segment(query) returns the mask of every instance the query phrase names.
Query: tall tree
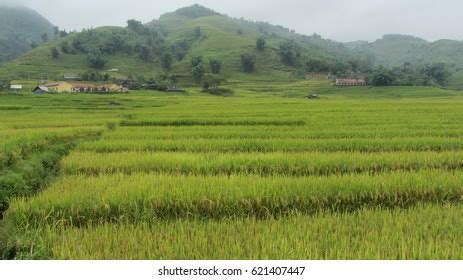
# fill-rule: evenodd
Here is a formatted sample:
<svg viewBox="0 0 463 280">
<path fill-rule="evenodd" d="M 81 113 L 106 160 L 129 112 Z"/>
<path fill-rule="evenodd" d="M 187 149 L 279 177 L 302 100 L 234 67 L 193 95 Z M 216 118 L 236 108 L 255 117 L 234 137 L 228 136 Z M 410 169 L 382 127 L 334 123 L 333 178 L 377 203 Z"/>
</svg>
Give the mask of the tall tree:
<svg viewBox="0 0 463 280">
<path fill-rule="evenodd" d="M 168 52 L 166 52 L 162 55 L 161 60 L 161 64 L 163 69 L 167 71 L 171 69 L 173 59 L 172 58 L 171 54 Z"/>
<path fill-rule="evenodd" d="M 262 37 L 259 37 L 256 42 L 256 48 L 258 51 L 262 51 L 265 50 L 267 44 L 266 40 Z"/>
<path fill-rule="evenodd" d="M 57 39 L 58 39 L 60 35 L 60 31 L 58 26 L 55 26 L 53 27 L 54 31 L 54 38 Z"/>
<path fill-rule="evenodd" d="M 89 63 L 92 68 L 101 69 L 105 67 L 107 62 L 103 55 L 102 54 L 99 50 L 96 50 L 94 51 L 88 55 L 88 59 Z"/>
<path fill-rule="evenodd" d="M 8 92 L 6 91 L 10 90 L 11 82 L 7 80 L 0 80 L 0 92 Z"/>
<path fill-rule="evenodd" d="M 224 78 L 219 75 L 207 73 L 203 77 L 202 84 L 203 82 L 203 89 L 206 91 L 210 89 L 211 88 L 217 88 L 223 81 L 224 83 Z"/>
<path fill-rule="evenodd" d="M 127 28 L 132 31 L 138 34 L 142 35 L 146 33 L 146 27 L 139 21 L 132 19 L 127 21 Z"/>
<path fill-rule="evenodd" d="M 50 51 L 52 58 L 56 58 L 54 59 L 58 58 L 60 54 L 57 48 L 56 47 L 52 47 Z"/>
<path fill-rule="evenodd" d="M 445 64 L 441 63 L 435 63 L 430 65 L 426 65 L 423 70 L 423 72 L 428 78 L 433 80 L 434 81 L 439 85 L 443 86 L 447 84 L 450 78 L 451 74 L 449 70 L 447 68 Z"/>
<path fill-rule="evenodd" d="M 200 27 L 196 27 L 194 30 L 194 31 L 193 35 L 195 39 L 199 39 L 201 37 L 202 33 L 201 29 Z"/>
<path fill-rule="evenodd" d="M 43 33 L 41 36 L 41 39 L 43 43 L 47 43 L 49 40 L 48 34 L 47 33 Z"/>
<path fill-rule="evenodd" d="M 241 70 L 246 73 L 250 73 L 255 71 L 255 63 L 256 59 L 255 55 L 246 53 L 242 54 L 241 55 Z"/>
<path fill-rule="evenodd" d="M 203 62 L 203 60 L 202 56 L 195 56 L 197 57 L 192 57 L 191 62 L 191 66 L 192 68 L 197 66 Z"/>
<path fill-rule="evenodd" d="M 297 63 L 299 58 L 300 58 L 301 54 L 299 47 L 295 42 L 291 41 L 287 41 L 285 42 L 280 44 L 280 55 L 283 62 L 284 63 L 289 66 L 296 66 Z"/>
<path fill-rule="evenodd" d="M 222 68 L 222 64 L 221 60 L 217 59 L 210 59 L 210 64 L 211 72 L 214 74 L 220 74 Z"/>
<path fill-rule="evenodd" d="M 69 41 L 64 41 L 59 45 L 61 49 L 61 51 L 65 54 L 69 54 L 70 52 L 70 46 L 68 42 Z"/>
<path fill-rule="evenodd" d="M 197 65 L 193 67 L 192 68 L 192 73 L 194 81 L 199 82 L 202 80 L 205 73 L 205 67 L 204 67 L 202 62 Z"/>
<path fill-rule="evenodd" d="M 374 72 L 373 75 L 370 80 L 371 85 L 376 86 L 390 86 L 394 85 L 395 81 L 395 78 L 392 72 L 388 69 L 381 67 Z"/>
</svg>

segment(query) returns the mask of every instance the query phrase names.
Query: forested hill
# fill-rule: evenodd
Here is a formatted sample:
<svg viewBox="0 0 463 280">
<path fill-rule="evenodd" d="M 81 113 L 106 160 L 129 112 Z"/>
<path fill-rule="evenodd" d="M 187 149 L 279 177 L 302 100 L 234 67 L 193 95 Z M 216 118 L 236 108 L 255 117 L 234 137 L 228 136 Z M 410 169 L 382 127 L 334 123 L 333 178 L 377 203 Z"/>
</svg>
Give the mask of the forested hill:
<svg viewBox="0 0 463 280">
<path fill-rule="evenodd" d="M 463 68 L 463 42 L 452 40 L 439 40 L 432 43 L 417 37 L 402 35 L 386 35 L 380 39 L 370 43 L 361 41 L 344 44 L 357 54 L 368 56 L 374 58 L 375 63 L 388 66 L 400 66 L 406 63 L 418 64 L 441 63 L 445 63 L 459 68 Z"/>
<path fill-rule="evenodd" d="M 308 36 L 300 35 L 286 28 L 265 23 L 232 18 L 198 5 L 193 5 L 162 16 L 158 19 L 146 24 L 133 20 L 129 21 L 127 27 L 102 27 L 71 34 L 48 44 L 42 45 L 0 69 L 0 75 L 24 76 L 29 74 L 38 75 L 60 76 L 66 73 L 83 73 L 89 71 L 97 71 L 119 77 L 130 75 L 134 76 L 157 77 L 164 75 L 175 76 L 181 79 L 190 79 L 192 75 L 192 60 L 201 56 L 204 72 L 218 72 L 226 78 L 240 78 L 247 77 L 271 79 L 278 78 L 283 79 L 294 75 L 305 76 L 307 60 L 320 60 L 329 65 L 347 64 L 349 58 L 349 49 L 342 44 L 322 39 L 319 35 Z M 212 71 L 210 61 L 220 61 L 220 71 Z M 107 72 L 115 68 L 118 72 Z M 260 45 L 256 44 L 260 38 Z"/>
<path fill-rule="evenodd" d="M 161 16 L 160 18 L 144 24 L 136 20 L 129 20 L 126 27 L 101 27 L 77 32 L 60 34 L 57 39 L 41 45 L 11 62 L 0 66 L 0 77 L 14 79 L 29 77 L 40 79 L 47 77 L 61 80 L 64 74 L 73 74 L 98 79 L 102 77 L 121 79 L 132 77 L 139 79 L 169 80 L 175 82 L 199 82 L 204 75 L 210 73 L 217 74 L 229 80 L 238 80 L 249 79 L 262 81 L 285 80 L 296 77 L 302 77 L 311 72 L 332 73 L 339 76 L 350 77 L 364 77 L 373 73 L 380 64 L 391 67 L 401 66 L 406 62 L 413 63 L 413 69 L 405 69 L 418 74 L 412 79 L 403 79 L 404 73 L 394 74 L 399 79 L 391 79 L 392 84 L 408 84 L 423 84 L 428 78 L 426 73 L 440 71 L 442 67 L 425 68 L 428 63 L 443 62 L 455 71 L 463 66 L 463 43 L 457 41 L 443 40 L 431 43 L 415 37 L 399 35 L 387 35 L 373 43 L 360 41 L 346 44 L 325 39 L 316 34 L 310 36 L 298 34 L 292 30 L 267 23 L 234 18 L 228 16 L 198 5 L 193 5 Z"/>
<path fill-rule="evenodd" d="M 13 59 L 31 50 L 31 45 L 41 43 L 48 38 L 51 39 L 53 35 L 54 29 L 53 25 L 45 18 L 35 11 L 25 7 L 5 5 L 0 4 L 0 63 Z M 43 34 L 47 34 L 47 38 L 43 37 Z"/>
</svg>

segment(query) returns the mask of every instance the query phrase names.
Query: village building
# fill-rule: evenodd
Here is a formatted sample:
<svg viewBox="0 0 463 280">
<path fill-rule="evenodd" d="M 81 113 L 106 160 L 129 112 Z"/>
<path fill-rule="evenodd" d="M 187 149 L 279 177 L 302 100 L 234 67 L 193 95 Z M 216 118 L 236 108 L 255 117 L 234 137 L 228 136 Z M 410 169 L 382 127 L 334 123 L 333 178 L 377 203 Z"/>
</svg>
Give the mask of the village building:
<svg viewBox="0 0 463 280">
<path fill-rule="evenodd" d="M 22 91 L 23 87 L 22 85 L 11 85 L 10 88 L 11 91 L 14 92 L 18 92 Z"/>
<path fill-rule="evenodd" d="M 129 90 L 124 87 L 114 84 L 100 84 L 80 83 L 67 81 L 65 82 L 50 83 L 37 88 L 47 88 L 49 92 L 60 93 L 77 93 L 92 92 L 96 93 L 115 92 L 125 92 Z"/>
<path fill-rule="evenodd" d="M 51 83 L 43 85 L 42 87 L 48 88 L 49 91 L 54 92 L 59 92 L 57 93 L 66 92 L 71 92 L 72 86 L 70 83 L 66 82 L 63 82 L 59 83 Z"/>
<path fill-rule="evenodd" d="M 37 86 L 39 87 L 34 88 L 32 92 L 32 93 L 37 94 L 45 94 L 50 93 L 50 91 L 47 87 L 41 86 Z"/>
<path fill-rule="evenodd" d="M 171 93 L 186 93 L 186 90 L 182 88 L 179 88 L 175 86 L 170 86 L 172 87 L 168 87 L 166 91 L 166 92 Z"/>
<path fill-rule="evenodd" d="M 81 80 L 81 79 L 78 75 L 72 74 L 66 74 L 62 77 L 66 80 Z"/>
<path fill-rule="evenodd" d="M 123 91 L 122 87 L 115 84 L 105 84 L 101 85 L 89 84 L 70 84 L 72 85 L 70 93 L 71 92 L 123 92 Z"/>
<path fill-rule="evenodd" d="M 334 83 L 335 86 L 363 86 L 367 85 L 367 84 L 366 80 L 362 79 L 336 79 Z"/>
</svg>

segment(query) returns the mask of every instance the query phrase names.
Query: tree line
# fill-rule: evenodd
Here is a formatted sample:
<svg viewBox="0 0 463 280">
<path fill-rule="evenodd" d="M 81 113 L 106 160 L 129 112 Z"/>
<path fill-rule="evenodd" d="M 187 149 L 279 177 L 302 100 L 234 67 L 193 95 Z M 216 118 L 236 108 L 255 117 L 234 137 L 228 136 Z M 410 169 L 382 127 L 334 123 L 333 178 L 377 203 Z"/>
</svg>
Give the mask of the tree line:
<svg viewBox="0 0 463 280">
<path fill-rule="evenodd" d="M 135 54 L 144 62 L 158 63 L 166 72 L 170 71 L 175 60 L 182 61 L 191 49 L 194 43 L 207 38 L 199 26 L 179 40 L 168 44 L 165 38 L 169 33 L 160 26 L 147 26 L 136 20 L 128 20 L 126 28 L 113 30 L 109 32 L 98 32 L 94 30 L 86 30 L 74 35 L 71 39 L 62 41 L 57 47 L 51 47 L 50 53 L 53 58 L 58 58 L 61 53 L 68 54 L 82 53 L 87 55 L 89 66 L 96 69 L 103 69 L 107 64 L 106 56 L 120 52 L 131 55 Z M 419 85 L 427 86 L 434 85 L 445 86 L 451 75 L 451 71 L 445 64 L 439 63 L 423 65 L 414 65 L 407 63 L 399 67 L 387 68 L 375 65 L 371 57 L 318 57 L 306 52 L 303 45 L 291 40 L 281 42 L 276 50 L 283 64 L 294 69 L 295 73 L 308 73 L 312 72 L 329 74 L 339 77 L 364 77 L 371 85 L 379 86 L 402 85 L 406 86 Z M 209 88 L 221 79 L 215 75 L 220 76 L 223 66 L 219 59 L 211 59 L 208 63 L 203 61 L 203 57 L 193 57 L 190 62 L 192 80 L 198 83 L 202 83 L 206 74 L 208 79 L 205 88 Z M 255 51 L 242 52 L 239 57 L 240 63 L 240 70 L 244 73 L 252 73 L 256 71 L 257 63 L 257 53 L 263 52 L 268 48 L 266 38 L 262 36 L 255 41 Z M 61 36 L 61 31 L 55 29 L 55 36 Z"/>
<path fill-rule="evenodd" d="M 136 20 L 128 20 L 126 28 L 113 30 L 109 32 L 101 32 L 92 29 L 88 29 L 76 34 L 68 40 L 64 40 L 58 46 L 50 47 L 50 56 L 57 59 L 61 54 L 86 54 L 89 66 L 96 69 L 103 69 L 107 64 L 107 60 L 106 56 L 118 53 L 124 53 L 130 55 L 137 55 L 140 60 L 147 62 L 158 63 L 164 70 L 169 71 L 175 59 L 180 62 L 186 55 L 194 42 L 205 39 L 205 35 L 198 26 L 191 33 L 180 40 L 171 44 L 167 43 L 165 38 L 169 33 L 160 26 L 147 26 Z"/>
</svg>

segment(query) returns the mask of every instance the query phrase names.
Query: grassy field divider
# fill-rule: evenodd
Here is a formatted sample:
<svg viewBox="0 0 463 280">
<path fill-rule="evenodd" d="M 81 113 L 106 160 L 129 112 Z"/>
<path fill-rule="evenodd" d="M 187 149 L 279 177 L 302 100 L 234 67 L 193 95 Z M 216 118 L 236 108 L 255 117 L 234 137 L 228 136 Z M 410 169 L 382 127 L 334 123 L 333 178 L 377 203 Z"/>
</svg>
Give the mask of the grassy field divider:
<svg viewBox="0 0 463 280">
<path fill-rule="evenodd" d="M 47 148 L 43 147 L 34 152 L 31 150 L 26 157 L 17 160 L 6 168 L 0 171 L 0 233 L 2 233 L 0 237 L 0 259 L 8 259 L 15 254 L 8 250 L 8 233 L 2 220 L 5 212 L 9 207 L 12 199 L 16 197 L 29 197 L 38 192 L 51 183 L 58 173 L 60 168 L 59 161 L 66 155 L 83 139 L 92 139 L 101 135 L 102 131 L 92 130 L 85 133 L 80 132 L 65 137 L 55 138 L 48 142 Z"/>
<path fill-rule="evenodd" d="M 92 128 L 80 129 L 71 130 L 60 133 L 58 132 L 46 133 L 34 131 L 29 133 L 25 130 L 24 135 L 18 135 L 9 141 L 0 144 L 0 171 L 7 169 L 12 166 L 18 161 L 22 160 L 34 153 L 37 153 L 45 150 L 52 146 L 71 141 L 84 135 L 93 136 L 100 135 L 101 129 Z"/>
</svg>

